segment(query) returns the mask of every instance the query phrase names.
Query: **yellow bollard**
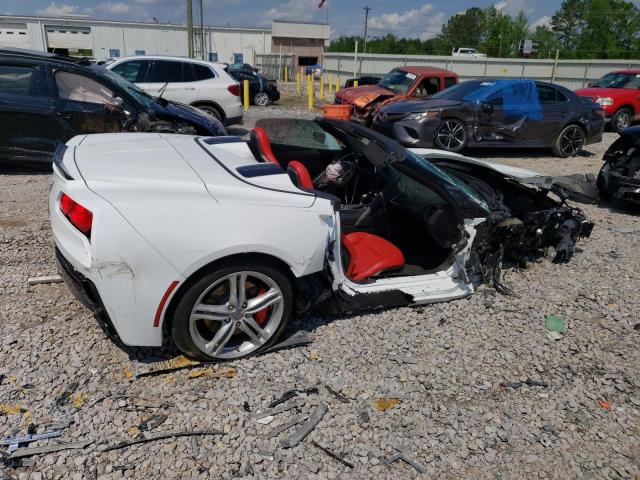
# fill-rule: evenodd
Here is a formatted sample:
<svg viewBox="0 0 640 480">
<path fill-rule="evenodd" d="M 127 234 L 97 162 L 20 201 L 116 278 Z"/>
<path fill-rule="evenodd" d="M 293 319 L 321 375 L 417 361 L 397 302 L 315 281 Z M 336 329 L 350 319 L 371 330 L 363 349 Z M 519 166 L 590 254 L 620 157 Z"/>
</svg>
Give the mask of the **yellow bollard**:
<svg viewBox="0 0 640 480">
<path fill-rule="evenodd" d="M 333 76 L 330 72 L 329 77 L 329 95 L 332 95 L 333 93 Z"/>
<path fill-rule="evenodd" d="M 307 78 L 309 79 L 308 84 L 308 107 L 309 111 L 313 111 L 314 97 L 314 83 L 313 78 L 311 75 Z"/>
<path fill-rule="evenodd" d="M 324 75 L 321 75 L 320 80 L 320 93 L 319 98 L 323 100 L 325 99 L 324 82 Z"/>
<path fill-rule="evenodd" d="M 301 81 L 299 72 L 296 72 L 295 78 L 296 86 L 296 91 L 297 95 L 300 95 L 301 91 Z"/>
<path fill-rule="evenodd" d="M 335 90 L 336 94 L 340 89 L 340 82 L 339 75 L 336 79 Z"/>
<path fill-rule="evenodd" d="M 249 83 L 248 79 L 243 81 L 244 90 L 243 99 L 244 107 L 244 111 L 247 111 L 249 108 Z"/>
<path fill-rule="evenodd" d="M 284 82 L 287 83 L 288 81 L 288 67 L 285 67 L 284 72 Z"/>
<path fill-rule="evenodd" d="M 353 88 L 358 87 L 359 83 L 358 80 L 354 80 L 353 86 L 355 87 Z"/>
</svg>

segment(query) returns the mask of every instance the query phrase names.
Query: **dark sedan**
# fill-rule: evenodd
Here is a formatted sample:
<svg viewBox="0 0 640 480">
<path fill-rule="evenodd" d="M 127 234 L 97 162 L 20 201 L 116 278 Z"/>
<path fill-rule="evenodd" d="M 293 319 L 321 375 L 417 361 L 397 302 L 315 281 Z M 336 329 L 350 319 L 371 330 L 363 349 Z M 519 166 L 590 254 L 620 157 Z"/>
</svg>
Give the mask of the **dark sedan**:
<svg viewBox="0 0 640 480">
<path fill-rule="evenodd" d="M 406 101 L 383 107 L 374 119 L 373 129 L 396 139 L 405 146 L 418 147 L 434 147 L 458 153 L 468 147 L 522 147 L 551 148 L 556 156 L 565 157 L 577 155 L 585 145 L 601 141 L 604 124 L 604 116 L 601 107 L 588 99 L 580 97 L 564 87 L 549 83 L 523 79 L 519 80 L 474 80 L 461 83 L 444 90 L 423 101 Z"/>
<path fill-rule="evenodd" d="M 0 50 L 0 152 L 0 162 L 36 166 L 50 166 L 57 146 L 80 134 L 125 132 L 129 131 L 192 134 L 217 136 L 227 134 L 224 126 L 215 118 L 193 107 L 150 96 L 118 75 L 101 66 L 93 65 L 87 60 L 25 50 L 13 49 Z"/>
<path fill-rule="evenodd" d="M 243 80 L 249 80 L 249 98 L 251 102 L 257 106 L 265 106 L 280 99 L 280 93 L 277 88 L 277 84 L 275 80 L 269 79 L 247 64 L 232 64 L 227 67 L 227 72 L 236 80 L 241 84 L 241 95 L 244 101 L 244 93 Z"/>
</svg>

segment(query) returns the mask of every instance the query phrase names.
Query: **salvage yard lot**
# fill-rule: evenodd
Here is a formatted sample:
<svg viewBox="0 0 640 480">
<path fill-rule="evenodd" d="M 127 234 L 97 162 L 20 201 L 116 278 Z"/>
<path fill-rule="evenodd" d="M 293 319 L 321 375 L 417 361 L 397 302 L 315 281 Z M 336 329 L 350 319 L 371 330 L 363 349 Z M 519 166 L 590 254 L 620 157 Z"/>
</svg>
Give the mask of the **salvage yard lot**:
<svg viewBox="0 0 640 480">
<path fill-rule="evenodd" d="M 311 345 L 212 367 L 133 378 L 132 361 L 164 354 L 158 350 L 121 348 L 106 338 L 91 315 L 71 295 L 63 284 L 27 286 L 27 278 L 55 274 L 53 243 L 46 214 L 50 175 L 8 171 L 0 171 L 0 409 L 0 438 L 26 432 L 32 422 L 41 433 L 51 422 L 71 422 L 62 434 L 65 441 L 95 440 L 88 448 L 37 456 L 4 472 L 17 478 L 181 478 L 414 478 L 420 473 L 404 461 L 385 463 L 402 451 L 430 478 L 632 478 L 640 474 L 640 255 L 640 218 L 608 206 L 578 205 L 596 225 L 591 237 L 578 243 L 578 252 L 568 264 L 553 264 L 544 258 L 522 270 L 507 270 L 505 283 L 515 294 L 504 297 L 488 286 L 466 299 L 435 305 L 378 311 L 347 317 L 308 316 L 294 321 L 288 333 L 306 329 L 316 336 Z M 582 157 L 555 159 L 547 152 L 515 151 L 483 151 L 467 153 L 550 174 L 597 173 L 604 151 L 618 135 L 607 133 L 602 143 L 588 146 Z M 296 415 L 312 413 L 318 404 L 326 404 L 329 410 L 307 439 L 292 449 L 283 449 L 280 442 L 291 437 L 295 428 L 270 438 L 270 432 Z M 106 447 L 137 438 L 141 421 L 163 413 L 168 419 L 145 435 L 182 431 L 220 430 L 222 434 L 157 441 L 106 452 Z M 305 405 L 276 415 L 269 424 L 249 418 L 288 390 L 318 389 L 294 398 Z M 548 339 L 545 324 L 547 314 L 562 317 L 567 328 L 561 340 Z M 352 468 L 312 445 L 312 440 L 343 458 Z M 284 110 L 269 106 L 261 115 L 282 115 Z M 60 395 L 76 381 L 77 386 L 70 399 Z M 252 108 L 245 129 L 255 121 Z"/>
</svg>

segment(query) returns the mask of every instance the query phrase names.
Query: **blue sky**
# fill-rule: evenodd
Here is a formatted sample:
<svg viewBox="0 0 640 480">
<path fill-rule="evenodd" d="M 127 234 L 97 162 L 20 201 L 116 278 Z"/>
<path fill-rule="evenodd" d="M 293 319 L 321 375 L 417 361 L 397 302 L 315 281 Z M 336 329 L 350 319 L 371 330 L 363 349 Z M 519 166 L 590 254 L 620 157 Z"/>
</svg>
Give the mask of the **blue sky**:
<svg viewBox="0 0 640 480">
<path fill-rule="evenodd" d="M 328 10 L 334 36 L 342 34 L 363 34 L 363 6 L 368 5 L 372 8 L 369 19 L 369 29 L 371 36 L 393 33 L 399 36 L 429 38 L 439 33 L 441 26 L 450 16 L 473 6 L 487 7 L 493 3 L 500 11 L 513 15 L 522 10 L 527 14 L 532 25 L 546 23 L 560 3 L 560 0 L 473 0 L 422 1 L 418 0 L 327 0 L 323 9 L 318 8 L 319 0 L 205 0 L 205 23 L 210 25 L 269 26 L 272 19 L 311 21 L 324 21 Z M 186 0 L 0 0 L 0 13 L 57 16 L 67 14 L 84 14 L 101 19 L 136 20 L 151 21 L 155 16 L 160 22 L 184 23 Z"/>
</svg>

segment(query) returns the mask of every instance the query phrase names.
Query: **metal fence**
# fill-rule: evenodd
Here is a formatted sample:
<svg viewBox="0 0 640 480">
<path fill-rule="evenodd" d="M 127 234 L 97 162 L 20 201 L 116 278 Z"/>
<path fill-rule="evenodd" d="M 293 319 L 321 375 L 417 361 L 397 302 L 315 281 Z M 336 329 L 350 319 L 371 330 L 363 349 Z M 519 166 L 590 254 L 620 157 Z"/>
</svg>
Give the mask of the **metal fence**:
<svg viewBox="0 0 640 480">
<path fill-rule="evenodd" d="M 324 59 L 324 65 L 328 73 L 339 76 L 341 82 L 355 75 L 383 75 L 398 65 L 432 66 L 451 70 L 457 73 L 461 80 L 475 79 L 488 77 L 495 78 L 527 78 L 554 82 L 571 89 L 583 88 L 588 82 L 598 79 L 609 71 L 631 68 L 640 69 L 640 60 L 571 60 L 535 59 L 475 58 L 444 56 L 395 55 L 381 54 L 358 54 L 357 59 L 353 53 L 326 53 Z M 273 58 L 278 59 L 279 54 L 257 55 L 257 62 L 273 62 Z M 292 60 L 289 68 L 293 68 L 293 56 L 286 56 Z"/>
<path fill-rule="evenodd" d="M 290 80 L 294 78 L 295 74 L 295 56 L 291 54 L 256 54 L 256 67 L 260 69 L 261 73 L 270 78 L 275 78 L 279 80 L 282 80 L 286 78 Z"/>
</svg>

